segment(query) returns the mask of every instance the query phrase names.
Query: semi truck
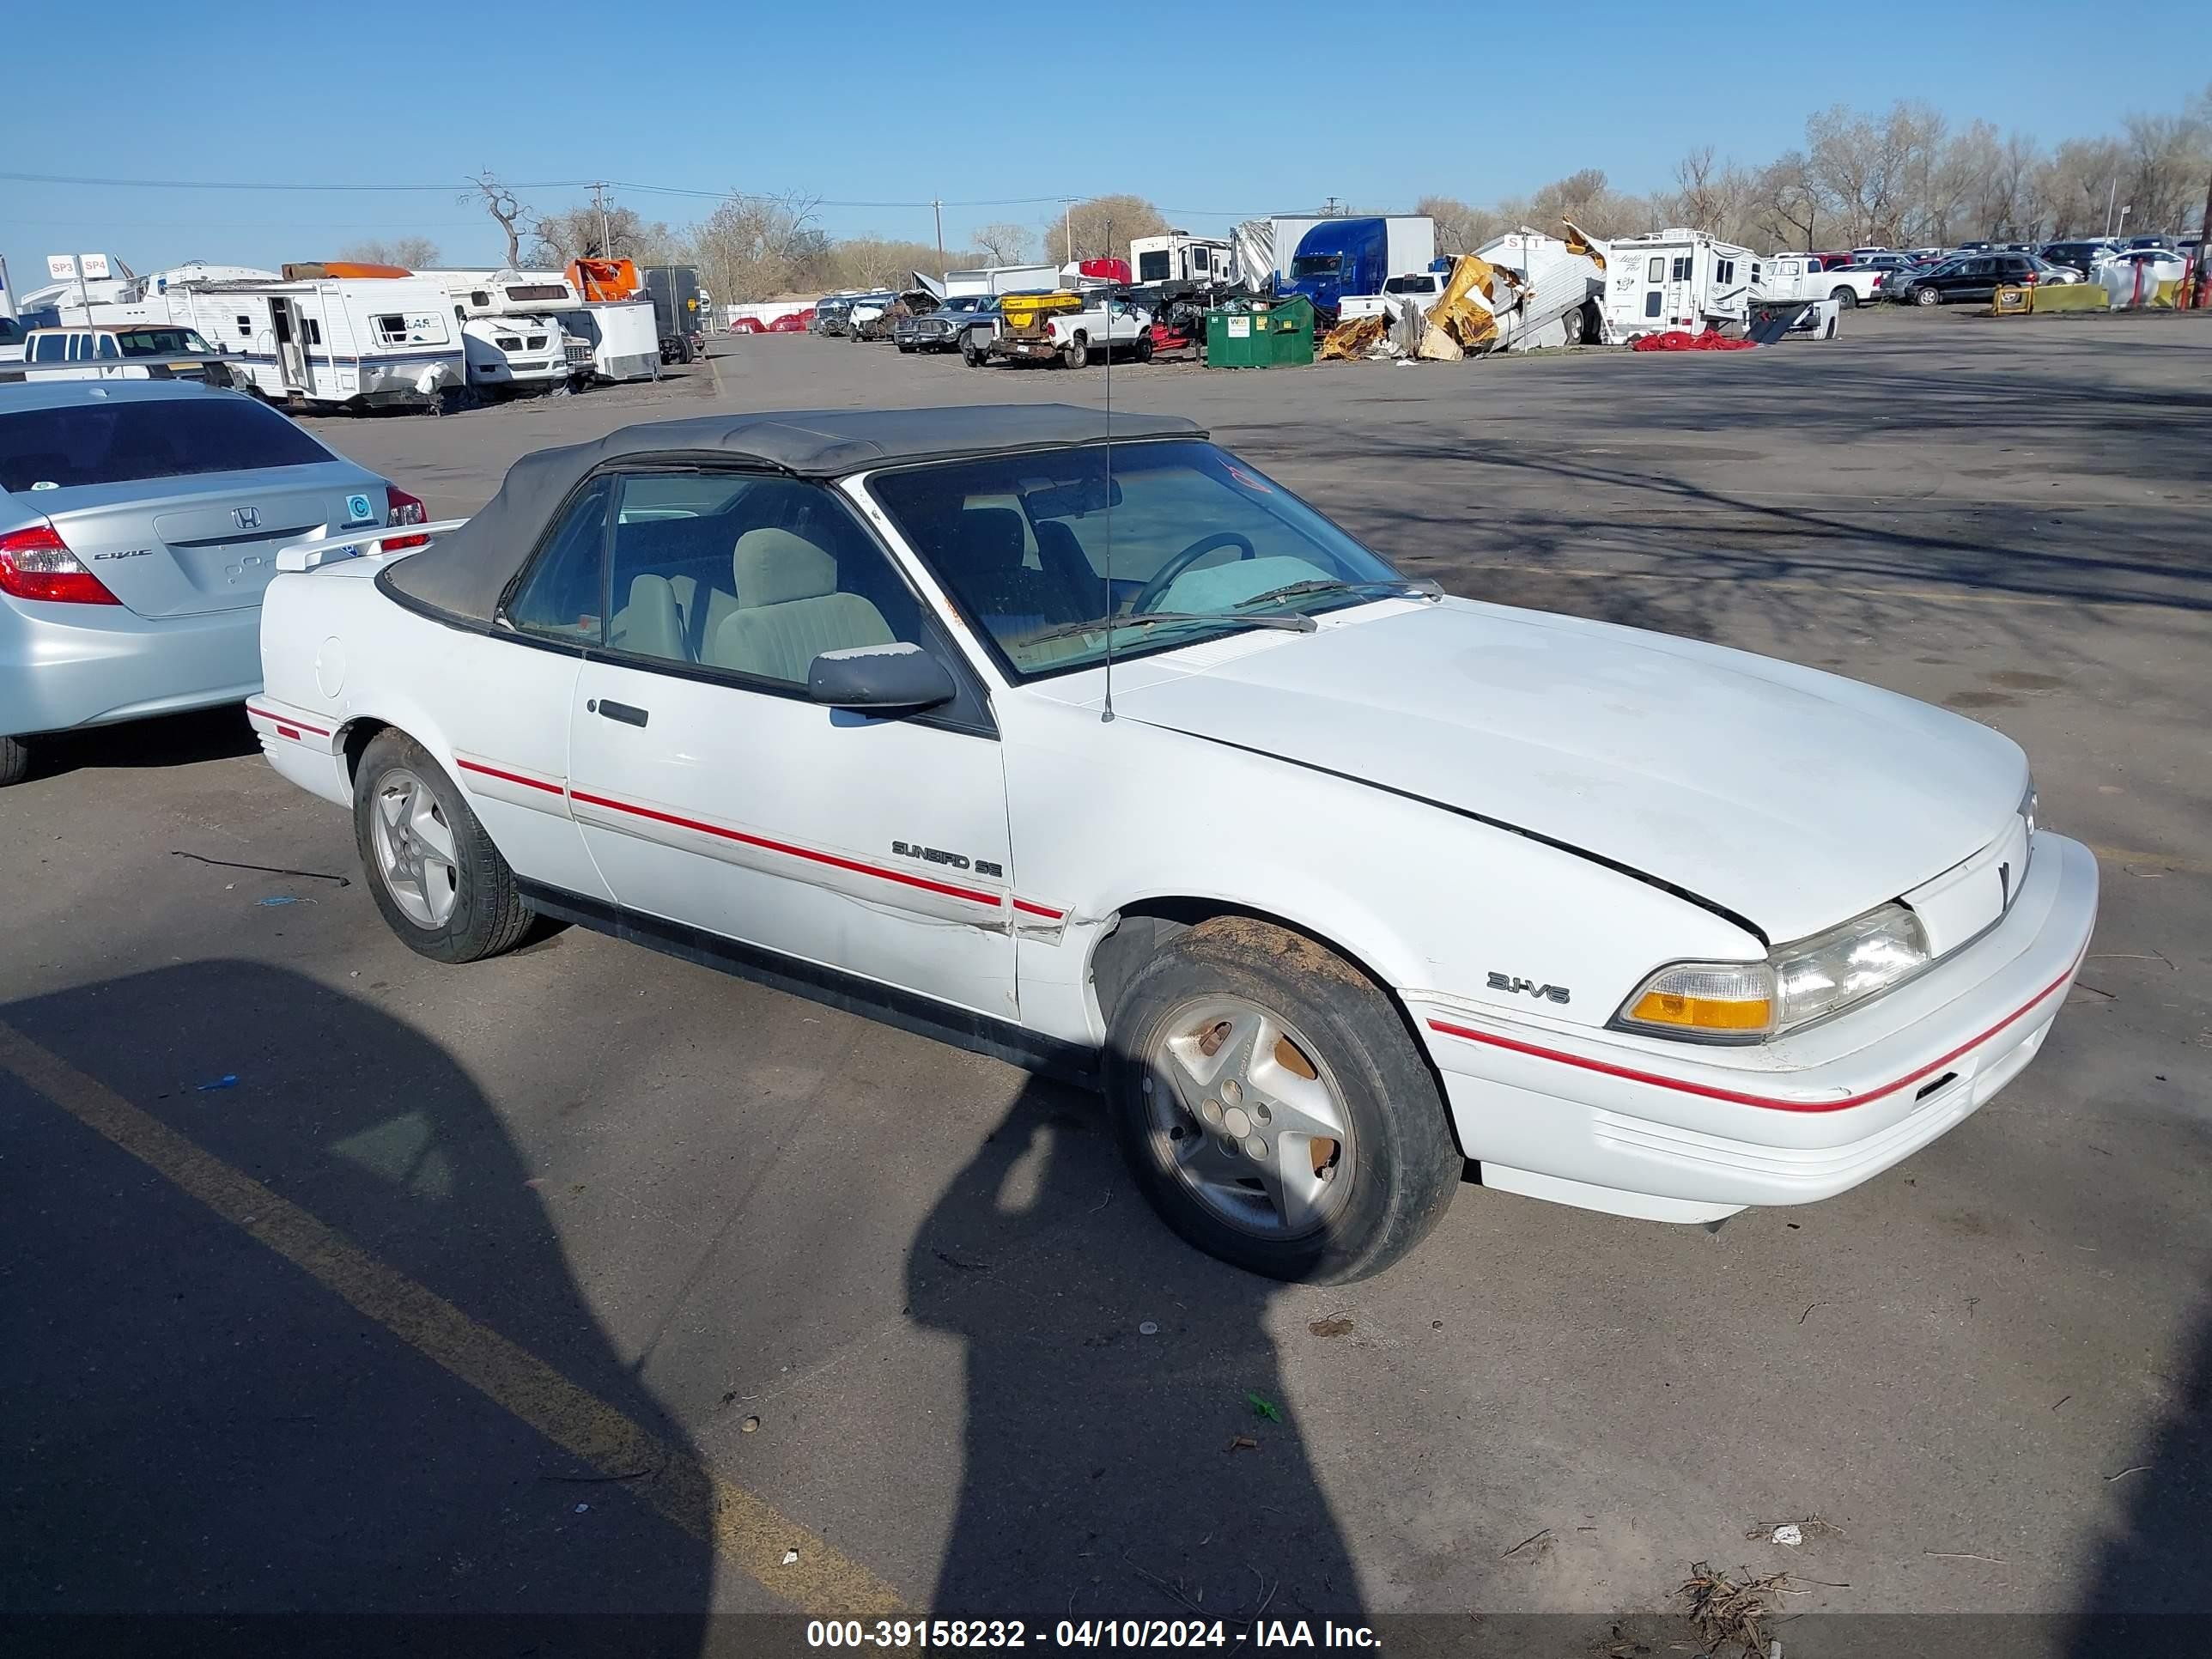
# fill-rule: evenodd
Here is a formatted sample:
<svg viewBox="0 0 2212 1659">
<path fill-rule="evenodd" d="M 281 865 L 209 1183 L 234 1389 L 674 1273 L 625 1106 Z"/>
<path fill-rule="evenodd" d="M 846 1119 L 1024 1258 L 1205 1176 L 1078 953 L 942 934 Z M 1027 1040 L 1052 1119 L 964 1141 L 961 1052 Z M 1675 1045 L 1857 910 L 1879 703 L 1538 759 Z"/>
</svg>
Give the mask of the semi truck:
<svg viewBox="0 0 2212 1659">
<path fill-rule="evenodd" d="M 1320 311 L 1335 316 L 1345 296 L 1381 294 L 1389 277 L 1428 270 L 1436 257 L 1434 221 L 1425 214 L 1334 217 L 1277 215 L 1272 220 L 1275 286 L 1278 294 L 1304 295 Z"/>
</svg>

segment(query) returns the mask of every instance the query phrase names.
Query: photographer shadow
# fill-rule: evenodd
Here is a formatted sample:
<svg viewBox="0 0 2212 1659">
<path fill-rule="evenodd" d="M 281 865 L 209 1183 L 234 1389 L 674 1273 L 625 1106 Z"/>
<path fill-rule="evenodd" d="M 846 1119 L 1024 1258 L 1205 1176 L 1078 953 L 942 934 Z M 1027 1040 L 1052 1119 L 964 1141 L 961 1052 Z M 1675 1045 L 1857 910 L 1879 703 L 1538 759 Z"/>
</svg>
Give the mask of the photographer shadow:
<svg viewBox="0 0 2212 1659">
<path fill-rule="evenodd" d="M 0 1006 L 0 1260 L 8 1265 L 11 1340 L 0 1346 L 0 1415 L 21 1437 L 9 1492 L 14 1547 L 0 1562 L 0 1605 L 38 1652 L 477 1651 L 686 1656 L 701 1652 L 714 1577 L 710 1547 L 648 1495 L 696 1463 L 688 1439 L 613 1347 L 578 1285 L 526 1158 L 460 1065 L 405 1022 L 294 972 L 222 959 L 162 968 Z M 611 1466 L 623 1449 L 650 1448 L 653 1468 Z"/>
<path fill-rule="evenodd" d="M 965 1352 L 964 1479 L 929 1610 L 941 1618 L 1023 1618 L 1048 1628 L 1062 1619 L 1356 1620 L 1361 1601 L 1358 1578 L 1318 1478 L 1266 1316 L 1283 1287 L 1199 1255 L 1152 1216 L 1134 1193 L 1096 1096 L 1032 1078 L 918 1230 L 908 1261 L 908 1314 L 920 1325 L 958 1338 Z"/>
</svg>

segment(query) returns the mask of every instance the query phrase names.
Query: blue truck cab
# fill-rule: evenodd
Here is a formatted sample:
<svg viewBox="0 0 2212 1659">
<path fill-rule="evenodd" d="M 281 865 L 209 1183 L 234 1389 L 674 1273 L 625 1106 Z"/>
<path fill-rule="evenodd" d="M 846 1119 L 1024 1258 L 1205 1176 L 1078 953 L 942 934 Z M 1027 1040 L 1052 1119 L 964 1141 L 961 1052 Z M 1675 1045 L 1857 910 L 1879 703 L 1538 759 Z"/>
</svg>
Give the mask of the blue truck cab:
<svg viewBox="0 0 2212 1659">
<path fill-rule="evenodd" d="M 1377 294 L 1391 272 L 1388 267 L 1388 223 L 1381 217 L 1347 217 L 1326 219 L 1310 228 L 1298 240 L 1280 286 L 1282 292 L 1304 295 L 1318 309 L 1334 313 L 1345 295 Z"/>
</svg>

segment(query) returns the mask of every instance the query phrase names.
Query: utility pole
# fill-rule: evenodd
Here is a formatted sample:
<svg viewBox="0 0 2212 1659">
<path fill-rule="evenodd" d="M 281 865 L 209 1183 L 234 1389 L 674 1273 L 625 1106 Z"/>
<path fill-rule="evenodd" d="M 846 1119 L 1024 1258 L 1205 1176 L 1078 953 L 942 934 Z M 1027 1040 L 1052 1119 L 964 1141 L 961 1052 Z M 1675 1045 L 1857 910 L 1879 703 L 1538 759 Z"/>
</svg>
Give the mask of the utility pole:
<svg viewBox="0 0 2212 1659">
<path fill-rule="evenodd" d="M 2117 178 L 2115 174 L 2108 190 L 2108 203 L 2104 230 L 2108 238 L 2113 234 L 2112 214 L 2117 197 Z"/>
<path fill-rule="evenodd" d="M 942 225 L 941 200 L 933 200 L 932 205 L 935 215 L 937 249 L 941 276 L 945 264 L 945 247 Z"/>
<path fill-rule="evenodd" d="M 1072 264 L 1074 260 L 1072 227 L 1072 198 L 1063 198 L 1064 219 L 1064 228 L 1066 248 L 1066 261 Z"/>
<path fill-rule="evenodd" d="M 1336 198 L 1333 195 L 1327 198 L 1322 216 L 1336 216 L 1338 212 Z"/>
<path fill-rule="evenodd" d="M 2208 244 L 2212 244 L 2212 179 L 2209 179 L 2203 218 L 2200 222 L 2198 241 L 2194 258 L 2194 282 L 2191 308 L 2203 310 L 2212 303 L 2212 283 L 2209 283 L 2205 263 L 2208 252 Z"/>
<path fill-rule="evenodd" d="M 605 184 L 594 181 L 592 186 L 595 207 L 598 210 L 600 224 L 599 258 L 612 258 L 608 216 L 604 198 Z"/>
</svg>

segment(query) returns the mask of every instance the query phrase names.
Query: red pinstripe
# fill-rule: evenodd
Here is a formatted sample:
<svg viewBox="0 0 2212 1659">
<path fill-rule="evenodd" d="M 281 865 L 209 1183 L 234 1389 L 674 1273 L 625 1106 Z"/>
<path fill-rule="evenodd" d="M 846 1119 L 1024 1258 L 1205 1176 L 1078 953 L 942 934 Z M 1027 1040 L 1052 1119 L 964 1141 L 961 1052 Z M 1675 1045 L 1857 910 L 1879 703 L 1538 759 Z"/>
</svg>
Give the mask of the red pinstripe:
<svg viewBox="0 0 2212 1659">
<path fill-rule="evenodd" d="M 1878 1087 L 1834 1100 L 1817 1101 L 1794 1100 L 1717 1087 L 1542 1047 L 1432 1018 L 1427 1023 L 1433 1030 L 1466 1041 L 1492 1046 L 1603 1074 L 1707 1098 L 1771 1109 L 1801 1112 L 1826 1112 L 1849 1109 L 1886 1097 L 1927 1076 L 2014 1024 L 2066 983 L 2080 964 L 2078 957 L 2075 963 L 2021 1006 L 1974 1037 L 1910 1073 Z"/>
</svg>

